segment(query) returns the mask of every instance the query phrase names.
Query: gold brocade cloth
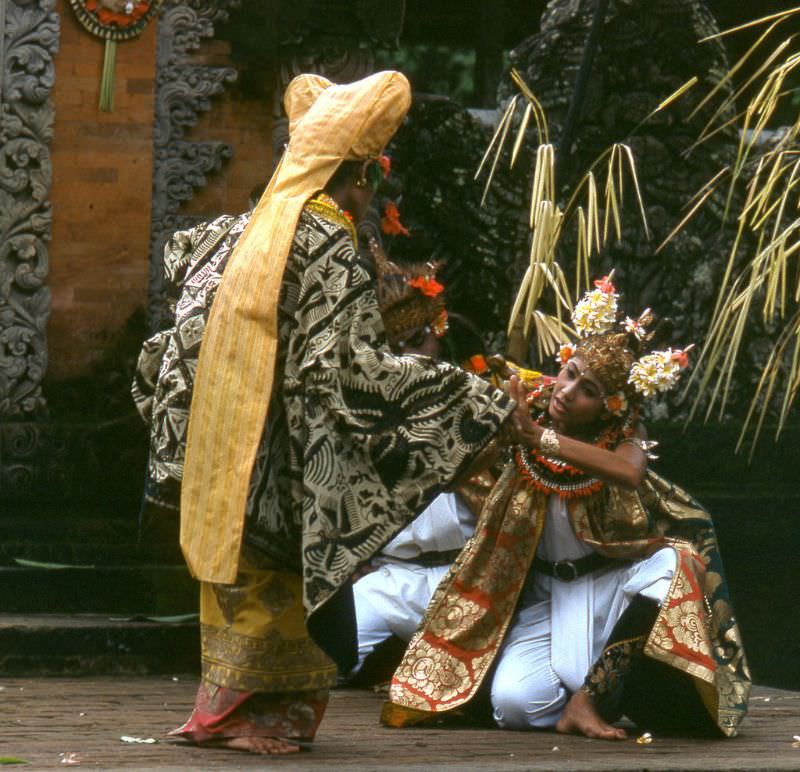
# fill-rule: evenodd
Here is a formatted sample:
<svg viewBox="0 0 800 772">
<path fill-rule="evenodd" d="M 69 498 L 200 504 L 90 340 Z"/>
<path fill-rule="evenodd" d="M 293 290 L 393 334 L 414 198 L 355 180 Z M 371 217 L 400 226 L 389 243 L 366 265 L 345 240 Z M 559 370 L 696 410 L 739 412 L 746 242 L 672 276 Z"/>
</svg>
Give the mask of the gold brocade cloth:
<svg viewBox="0 0 800 772">
<path fill-rule="evenodd" d="M 650 471 L 638 492 L 606 485 L 599 493 L 569 502 L 569 514 L 576 537 L 604 555 L 627 560 L 642 558 L 667 545 L 676 549 L 678 568 L 646 644 L 643 654 L 689 674 L 713 720 L 724 734 L 732 737 L 746 712 L 751 680 L 739 632 L 733 613 L 710 515 L 684 492 Z M 470 702 L 494 661 L 509 625 L 540 539 L 548 497 L 528 486 L 513 466 L 508 466 L 484 505 L 475 534 L 436 591 L 421 624 L 394 675 L 381 721 L 393 727 L 420 723 Z"/>
</svg>

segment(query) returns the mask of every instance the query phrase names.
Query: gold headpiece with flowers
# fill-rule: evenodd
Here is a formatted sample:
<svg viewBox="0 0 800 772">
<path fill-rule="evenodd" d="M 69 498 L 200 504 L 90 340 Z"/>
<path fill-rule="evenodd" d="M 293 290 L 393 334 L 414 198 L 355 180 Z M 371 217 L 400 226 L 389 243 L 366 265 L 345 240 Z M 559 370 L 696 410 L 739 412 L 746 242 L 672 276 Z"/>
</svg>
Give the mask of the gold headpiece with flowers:
<svg viewBox="0 0 800 772">
<path fill-rule="evenodd" d="M 401 266 L 389 260 L 378 241 L 373 238 L 370 242 L 370 249 L 375 261 L 377 277 L 377 292 L 378 302 L 386 331 L 389 338 L 401 335 L 413 329 L 428 325 L 439 338 L 448 331 L 448 320 L 444 297 L 444 287 L 435 277 L 442 263 L 438 261 L 432 261 L 422 264 L 405 264 Z"/>
<path fill-rule="evenodd" d="M 682 350 L 670 348 L 641 355 L 635 349 L 642 349 L 654 336 L 648 328 L 654 321 L 653 313 L 647 308 L 636 320 L 629 317 L 620 320 L 618 312 L 619 296 L 612 282 L 613 273 L 595 282 L 595 289 L 587 292 L 573 310 L 572 321 L 579 338 L 577 344 L 563 344 L 556 359 L 563 365 L 574 356 L 579 356 L 606 388 L 605 405 L 609 412 L 618 417 L 628 414 L 644 396 L 648 398 L 671 388 L 677 383 L 681 370 L 688 365 L 688 352 L 692 346 Z"/>
</svg>

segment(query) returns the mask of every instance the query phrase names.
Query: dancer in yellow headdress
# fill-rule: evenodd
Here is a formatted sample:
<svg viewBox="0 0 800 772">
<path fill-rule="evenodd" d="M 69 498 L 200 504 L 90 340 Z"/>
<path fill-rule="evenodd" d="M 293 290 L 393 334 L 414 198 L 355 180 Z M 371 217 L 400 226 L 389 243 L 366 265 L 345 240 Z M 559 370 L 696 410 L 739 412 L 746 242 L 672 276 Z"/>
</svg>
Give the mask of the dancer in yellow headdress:
<svg viewBox="0 0 800 772">
<path fill-rule="evenodd" d="M 337 671 L 330 657 L 347 673 L 355 662 L 355 631 L 350 577 L 484 451 L 513 410 L 513 401 L 481 380 L 455 367 L 419 358 L 395 356 L 389 348 L 375 293 L 372 264 L 358 253 L 355 225 L 364 213 L 383 172 L 378 156 L 406 114 L 410 100 L 409 84 L 401 74 L 386 71 L 349 85 L 334 85 L 317 76 L 300 76 L 290 84 L 285 100 L 291 138 L 277 170 L 243 231 L 240 217 L 212 250 L 199 249 L 182 274 L 175 327 L 169 331 L 152 410 L 154 470 L 181 483 L 181 545 L 192 573 L 201 581 L 202 680 L 192 718 L 175 733 L 193 741 L 268 753 L 287 753 L 299 747 L 291 739 L 313 739 Z M 185 459 L 180 449 L 189 394 L 191 398 Z"/>
</svg>

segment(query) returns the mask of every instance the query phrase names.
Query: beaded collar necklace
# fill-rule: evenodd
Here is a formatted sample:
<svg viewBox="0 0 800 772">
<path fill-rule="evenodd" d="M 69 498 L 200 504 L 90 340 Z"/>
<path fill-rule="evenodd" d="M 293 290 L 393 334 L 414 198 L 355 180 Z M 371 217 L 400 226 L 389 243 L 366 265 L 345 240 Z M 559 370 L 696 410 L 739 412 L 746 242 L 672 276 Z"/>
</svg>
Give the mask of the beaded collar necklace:
<svg viewBox="0 0 800 772">
<path fill-rule="evenodd" d="M 603 488 L 604 482 L 562 460 L 546 456 L 537 449 L 528 449 L 517 445 L 515 458 L 519 472 L 532 488 L 547 494 L 556 493 L 562 498 L 571 499 L 583 498 L 597 492 Z M 609 447 L 618 431 L 613 427 L 607 427 L 593 444 L 598 447 L 605 448 Z M 540 416 L 536 423 L 543 424 L 543 416 Z"/>
<path fill-rule="evenodd" d="M 563 461 L 547 457 L 535 451 L 528 451 L 522 448 L 518 448 L 515 455 L 518 468 L 521 474 L 528 482 L 529 486 L 547 494 L 556 493 L 562 498 L 575 499 L 585 497 L 598 491 L 605 485 L 602 481 L 587 474 Z"/>
</svg>

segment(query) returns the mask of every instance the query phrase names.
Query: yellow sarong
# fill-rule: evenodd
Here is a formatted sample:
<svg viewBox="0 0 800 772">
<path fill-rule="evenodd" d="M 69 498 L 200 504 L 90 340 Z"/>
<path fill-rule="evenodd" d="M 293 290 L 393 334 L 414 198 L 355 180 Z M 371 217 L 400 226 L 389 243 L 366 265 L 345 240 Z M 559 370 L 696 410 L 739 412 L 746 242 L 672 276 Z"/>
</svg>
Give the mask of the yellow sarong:
<svg viewBox="0 0 800 772">
<path fill-rule="evenodd" d="M 242 552 L 237 580 L 233 585 L 201 583 L 201 643 L 203 680 L 226 688 L 250 692 L 292 692 L 328 688 L 336 683 L 336 666 L 309 637 L 304 619 L 301 575 L 276 569 L 256 552 L 245 547 Z"/>
</svg>

